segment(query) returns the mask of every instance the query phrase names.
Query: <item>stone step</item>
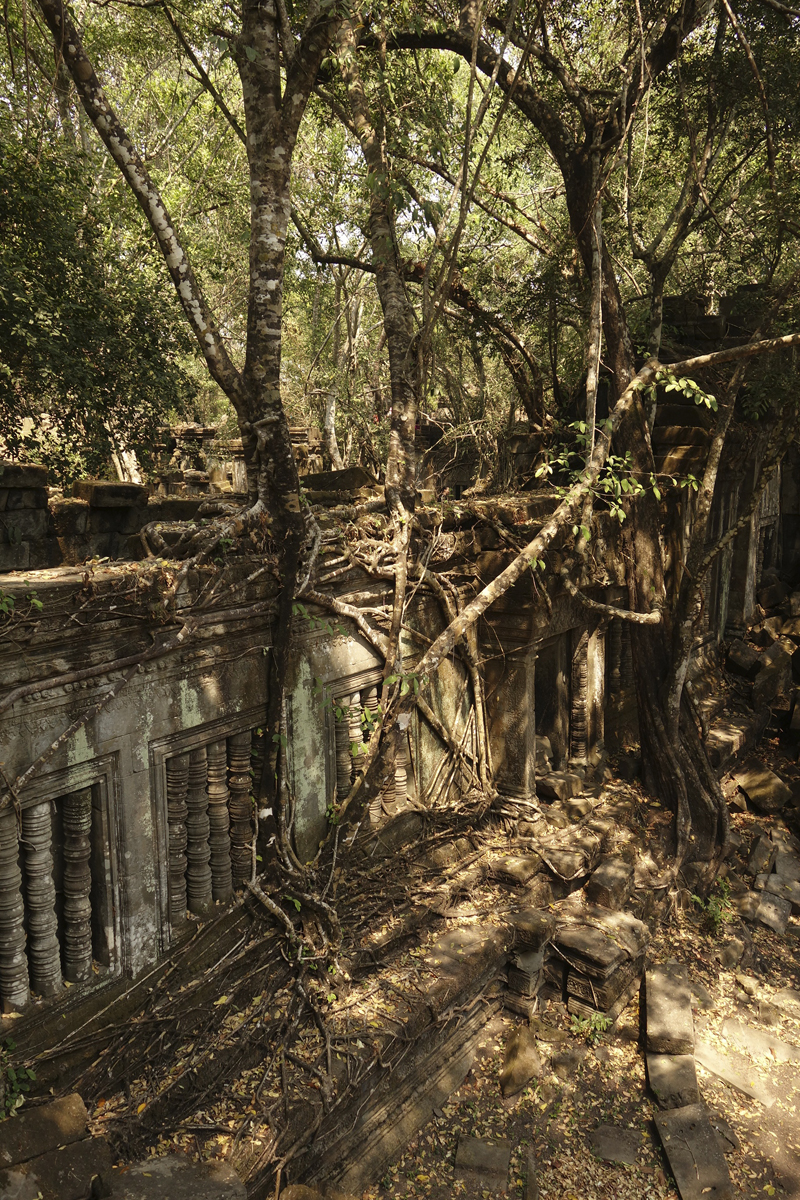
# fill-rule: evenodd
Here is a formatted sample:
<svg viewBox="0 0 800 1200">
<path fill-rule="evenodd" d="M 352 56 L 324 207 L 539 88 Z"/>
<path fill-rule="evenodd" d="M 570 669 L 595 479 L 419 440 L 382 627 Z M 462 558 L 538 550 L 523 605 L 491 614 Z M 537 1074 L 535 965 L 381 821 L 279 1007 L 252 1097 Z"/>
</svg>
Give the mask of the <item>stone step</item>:
<svg viewBox="0 0 800 1200">
<path fill-rule="evenodd" d="M 682 1200 L 733 1200 L 734 1193 L 727 1166 L 718 1136 L 710 1122 L 704 1105 L 698 1103 L 654 1114 L 655 1122 Z"/>
<path fill-rule="evenodd" d="M 669 964 L 650 967 L 645 976 L 646 1020 L 646 1045 L 649 1052 L 659 1054 L 692 1054 L 694 1050 L 694 1032 L 692 1010 L 692 999 L 687 967 L 682 964 Z"/>
<path fill-rule="evenodd" d="M 246 1187 L 231 1166 L 223 1161 L 194 1162 L 176 1153 L 160 1158 L 150 1158 L 118 1171 L 112 1167 L 109 1178 L 113 1200 L 246 1200 Z"/>
<path fill-rule="evenodd" d="M 715 768 L 719 777 L 729 770 L 739 758 L 753 749 L 760 739 L 770 720 L 770 709 L 766 707 L 758 711 L 746 714 L 724 716 L 714 721 L 705 744 L 711 765 Z"/>
</svg>

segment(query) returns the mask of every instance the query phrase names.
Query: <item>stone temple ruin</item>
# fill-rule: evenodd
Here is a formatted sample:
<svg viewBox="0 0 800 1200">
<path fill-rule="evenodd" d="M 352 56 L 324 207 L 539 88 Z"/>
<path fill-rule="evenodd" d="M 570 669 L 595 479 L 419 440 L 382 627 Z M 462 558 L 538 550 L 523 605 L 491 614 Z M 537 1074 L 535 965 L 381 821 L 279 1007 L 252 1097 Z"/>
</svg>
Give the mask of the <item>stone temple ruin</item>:
<svg viewBox="0 0 800 1200">
<path fill-rule="evenodd" d="M 55 1009 L 116 979 L 135 980 L 180 944 L 187 927 L 240 897 L 256 855 L 268 863 L 273 819 L 253 814 L 250 779 L 264 768 L 265 659 L 271 645 L 277 581 L 245 556 L 230 565 L 233 582 L 220 598 L 201 569 L 181 579 L 168 612 L 161 597 L 177 576 L 167 553 L 219 500 L 196 479 L 178 496 L 167 478 L 154 496 L 141 486 L 89 481 L 78 484 L 73 497 L 51 498 L 43 468 L 0 463 L 0 591 L 6 604 L 6 636 L 0 643 L 3 805 L 0 809 L 0 999 L 5 1014 L 45 1004 Z M 491 867 L 497 877 L 528 888 L 528 907 L 516 919 L 516 942 L 499 950 L 507 969 L 507 1006 L 524 1015 L 542 994 L 563 997 L 574 1014 L 617 1013 L 639 986 L 646 956 L 646 926 L 623 910 L 634 880 L 625 858 L 601 858 L 604 827 L 576 797 L 614 755 L 622 771 L 636 772 L 636 715 L 628 628 L 555 588 L 544 604 L 525 580 L 486 614 L 472 648 L 484 676 L 494 784 L 513 812 L 519 845 Z M 763 708 L 789 692 L 798 673 L 800 637 L 770 626 L 767 606 L 779 566 L 798 560 L 800 536 L 796 461 L 791 456 L 755 514 L 709 575 L 703 627 L 692 666 L 692 695 L 707 727 L 706 741 L 720 772 L 748 750 L 764 726 Z M 286 712 L 286 764 L 293 842 L 300 861 L 310 861 L 327 832 L 331 804 L 349 792 L 365 733 L 363 712 L 375 712 L 384 664 L 355 625 L 309 604 L 295 640 Z M 415 710 L 391 780 L 367 818 L 373 834 L 465 793 L 475 780 L 477 745 L 468 663 L 455 656 L 443 664 L 425 705 Z M 526 533 L 541 523 L 557 501 L 546 492 L 523 492 L 501 499 L 477 499 L 442 525 L 442 557 L 463 584 L 491 580 L 506 561 L 497 521 Z M 391 600 L 391 583 L 367 577 L 349 558 L 325 509 L 374 492 L 374 480 L 311 475 L 323 537 L 314 586 L 345 601 L 355 592 L 378 608 Z M 719 712 L 712 681 L 721 642 L 738 639 L 759 617 L 765 646 L 779 645 L 785 658 L 756 663 L 761 688 L 755 712 Z M 611 522 L 597 516 L 593 556 L 579 587 L 598 602 L 625 605 L 625 579 Z M 445 621 L 437 597 L 420 588 L 409 610 L 402 651 L 407 672 Z M 722 472 L 715 502 L 712 543 L 754 483 L 756 464 L 751 451 Z M 677 425 L 663 425 L 659 445 L 665 472 L 691 460 L 703 438 Z M 553 803 L 564 817 L 527 853 L 525 805 L 532 811 Z M 561 909 L 557 929 L 540 912 L 591 874 L 586 906 Z"/>
</svg>

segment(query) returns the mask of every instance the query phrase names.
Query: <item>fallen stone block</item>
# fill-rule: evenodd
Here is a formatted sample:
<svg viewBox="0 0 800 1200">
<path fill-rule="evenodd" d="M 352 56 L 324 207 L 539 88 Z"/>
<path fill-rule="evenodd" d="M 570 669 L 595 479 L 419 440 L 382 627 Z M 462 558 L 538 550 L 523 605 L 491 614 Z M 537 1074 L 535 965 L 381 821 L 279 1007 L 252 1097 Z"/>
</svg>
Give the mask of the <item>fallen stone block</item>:
<svg viewBox="0 0 800 1200">
<path fill-rule="evenodd" d="M 536 779 L 536 787 L 537 795 L 547 800 L 565 801 L 576 796 L 582 791 L 583 782 L 577 774 L 559 771 L 551 773 Z"/>
<path fill-rule="evenodd" d="M 497 1189 L 507 1187 L 512 1144 L 502 1139 L 482 1139 L 460 1135 L 455 1160 L 455 1173 L 457 1178 L 466 1179 L 479 1186 Z"/>
<path fill-rule="evenodd" d="M 800 857 L 789 851 L 778 849 L 774 862 L 774 869 L 776 874 L 790 881 L 800 882 Z"/>
<path fill-rule="evenodd" d="M 790 902 L 765 891 L 761 895 L 756 912 L 756 920 L 769 927 L 779 934 L 785 933 L 788 922 L 792 909 Z"/>
<path fill-rule="evenodd" d="M 608 1013 L 622 994 L 636 981 L 640 981 L 644 964 L 644 954 L 633 960 L 624 961 L 605 981 L 593 980 L 570 967 L 567 974 L 567 993 L 584 1001 L 599 1012 Z"/>
<path fill-rule="evenodd" d="M 80 1096 L 74 1093 L 41 1107 L 25 1109 L 12 1119 L 0 1122 L 0 1164 L 9 1167 L 36 1157 L 61 1145 L 67 1145 L 84 1137 L 87 1129 L 88 1114 Z"/>
<path fill-rule="evenodd" d="M 48 483 L 48 472 L 46 467 L 18 463 L 7 460 L 0 460 L 0 489 L 20 489 L 45 488 Z"/>
<path fill-rule="evenodd" d="M 531 1146 L 526 1153 L 526 1178 L 525 1185 L 524 1200 L 539 1200 L 540 1195 L 537 1178 L 535 1152 Z"/>
<path fill-rule="evenodd" d="M 586 897 L 590 902 L 615 910 L 623 907 L 630 896 L 634 882 L 634 866 L 620 857 L 614 857 L 605 860 L 594 872 L 587 883 L 585 891 Z"/>
<path fill-rule="evenodd" d="M 151 1158 L 120 1171 L 112 1170 L 111 1175 L 114 1200 L 185 1200 L 246 1200 L 246 1187 L 229 1163 L 217 1160 L 201 1163 L 192 1162 L 180 1155 L 170 1155 L 160 1158 Z M 288 1188 L 281 1194 L 285 1199 L 287 1190 L 291 1193 Z"/>
<path fill-rule="evenodd" d="M 740 961 L 744 954 L 745 950 L 745 943 L 740 939 L 735 937 L 730 939 L 721 946 L 717 952 L 720 963 L 724 968 L 730 968 L 736 965 Z"/>
<path fill-rule="evenodd" d="M 499 882 L 507 886 L 525 886 L 531 881 L 538 871 L 541 865 L 541 860 L 538 855 L 508 855 L 491 862 L 490 871 L 493 877 Z"/>
<path fill-rule="evenodd" d="M 773 772 L 762 765 L 752 760 L 733 775 L 738 786 L 746 796 L 749 803 L 755 808 L 764 813 L 773 813 L 781 810 L 792 797 L 792 789 Z"/>
<path fill-rule="evenodd" d="M 793 617 L 800 617 L 800 591 L 791 592 L 790 599 L 790 615 Z"/>
<path fill-rule="evenodd" d="M 500 1077 L 501 1094 L 506 1098 L 517 1094 L 534 1078 L 540 1076 L 542 1064 L 533 1031 L 529 1027 L 521 1026 L 514 1030 L 507 1041 L 503 1066 Z"/>
<path fill-rule="evenodd" d="M 765 1108 L 774 1106 L 775 1100 L 757 1080 L 745 1078 L 727 1058 L 710 1045 L 698 1040 L 695 1049 L 695 1061 L 701 1067 L 741 1093 L 759 1101 Z"/>
<path fill-rule="evenodd" d="M 637 1155 L 643 1143 L 643 1135 L 640 1131 L 605 1125 L 600 1125 L 589 1134 L 589 1141 L 597 1157 L 604 1161 L 630 1165 L 635 1164 L 637 1160 Z"/>
<path fill-rule="evenodd" d="M 646 1057 L 647 1071 L 649 1085 L 661 1108 L 678 1108 L 701 1102 L 696 1074 L 694 1056 L 690 1054 L 658 1054 L 648 1053 Z"/>
<path fill-rule="evenodd" d="M 129 507 L 147 505 L 149 492 L 147 487 L 126 483 L 97 480 L 78 480 L 73 485 L 73 497 L 87 501 L 91 507 L 106 508 Z"/>
<path fill-rule="evenodd" d="M 553 914 L 537 909 L 530 908 L 513 915 L 510 919 L 510 923 L 514 931 L 514 946 L 523 952 L 539 951 L 549 942 L 555 930 L 555 918 Z"/>
<path fill-rule="evenodd" d="M 693 1007 L 698 1007 L 705 1011 L 713 1011 L 716 1007 L 716 1002 L 713 996 L 703 984 L 697 981 L 692 981 L 690 985 Z M 742 954 L 744 951 L 744 944 L 739 939 L 735 939 L 742 947 Z"/>
<path fill-rule="evenodd" d="M 573 968 L 595 980 L 605 981 L 626 960 L 635 959 L 645 952 L 649 939 L 649 932 L 646 925 L 628 913 L 609 910 L 596 905 L 587 905 L 582 908 L 569 909 L 566 905 L 560 912 L 561 924 L 553 938 L 560 954 Z"/>
<path fill-rule="evenodd" d="M 727 669 L 733 673 L 752 681 L 761 669 L 761 656 L 754 648 L 741 641 L 733 641 L 729 648 L 726 663 Z"/>
<path fill-rule="evenodd" d="M 539 1003 L 539 995 L 543 989 L 540 987 L 536 997 L 526 997 L 510 990 L 503 992 L 502 999 L 504 1008 L 530 1022 L 534 1021 Z"/>
<path fill-rule="evenodd" d="M 588 1053 L 588 1048 L 584 1046 L 577 1046 L 553 1056 L 551 1060 L 551 1068 L 556 1077 L 565 1081 L 578 1073 Z"/>
<path fill-rule="evenodd" d="M 700 1103 L 656 1113 L 655 1122 L 682 1200 L 733 1200 L 733 1190 L 726 1162 L 717 1135 L 710 1122 L 704 1105 Z"/>
<path fill-rule="evenodd" d="M 762 668 L 754 681 L 752 699 L 754 709 L 773 705 L 779 697 L 787 696 L 792 686 L 792 658 L 785 651 L 781 650 L 780 654 L 772 661 Z"/>
<path fill-rule="evenodd" d="M 662 1054 L 692 1054 L 694 1049 L 694 1032 L 691 1002 L 691 994 L 686 965 L 670 964 L 650 968 L 645 976 L 646 1020 L 646 1038 L 648 1052 Z"/>
<path fill-rule="evenodd" d="M 762 835 L 756 841 L 751 849 L 747 864 L 748 872 L 753 875 L 771 872 L 777 853 L 777 848 L 769 837 Z"/>
<path fill-rule="evenodd" d="M 768 610 L 777 606 L 783 602 L 790 594 L 787 586 L 781 580 L 776 580 L 758 591 L 758 602 L 763 608 Z"/>
<path fill-rule="evenodd" d="M 755 921 L 761 897 L 759 893 L 755 891 L 748 891 L 743 894 L 731 898 L 730 902 L 733 909 L 743 920 L 750 921 Z"/>
<path fill-rule="evenodd" d="M 789 902 L 794 914 L 800 913 L 800 882 L 786 879 L 776 873 L 764 877 L 763 890 Z"/>
<path fill-rule="evenodd" d="M 89 1195 L 93 1179 L 99 1176 L 105 1180 L 111 1175 L 112 1154 L 109 1145 L 101 1138 L 87 1138 L 57 1147 L 8 1169 L 0 1170 L 0 1196 L 7 1199 L 32 1200 L 84 1200 Z M 155 1200 L 156 1193 L 135 1193 L 135 1200 Z M 192 1200 L 206 1200 L 194 1193 Z M 173 1194 L 171 1200 L 184 1200 Z M 128 1194 L 122 1193 L 124 1200 L 128 1200 Z M 240 1194 L 243 1200 L 245 1195 L 244 1188 Z M 157 1196 L 163 1200 L 163 1191 Z M 115 1200 L 118 1193 L 114 1189 Z"/>
<path fill-rule="evenodd" d="M 772 1003 L 783 1012 L 791 1016 L 800 1017 L 800 992 L 789 987 L 785 987 L 777 992 L 772 998 Z"/>
<path fill-rule="evenodd" d="M 722 1029 L 723 1036 L 736 1047 L 756 1057 L 766 1057 L 775 1062 L 787 1062 L 800 1060 L 800 1049 L 772 1035 L 736 1020 L 729 1018 L 723 1022 Z"/>
</svg>

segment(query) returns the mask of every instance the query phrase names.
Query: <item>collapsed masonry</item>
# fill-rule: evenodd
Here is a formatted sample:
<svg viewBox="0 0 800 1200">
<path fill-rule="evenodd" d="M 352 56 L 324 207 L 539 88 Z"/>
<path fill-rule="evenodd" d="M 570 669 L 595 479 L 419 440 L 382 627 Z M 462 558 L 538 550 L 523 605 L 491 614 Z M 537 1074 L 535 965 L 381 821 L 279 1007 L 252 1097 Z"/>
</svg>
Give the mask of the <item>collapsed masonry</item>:
<svg viewBox="0 0 800 1200">
<path fill-rule="evenodd" d="M 161 555 L 185 543 L 219 501 L 149 496 L 143 487 L 94 481 L 76 485 L 74 498 L 49 499 L 44 469 L 6 462 L 0 471 L 0 565 L 7 612 L 0 655 L 4 790 L 16 779 L 14 805 L 0 809 L 0 996 L 5 1009 L 24 1007 L 30 995 L 59 995 L 63 981 L 84 985 L 111 974 L 135 975 L 167 951 L 191 914 L 201 918 L 240 889 L 274 832 L 265 818 L 257 847 L 249 778 L 263 769 L 261 729 L 266 703 L 263 660 L 269 648 L 277 580 L 268 571 L 251 583 L 247 558 L 232 556 L 224 591 L 212 583 L 213 569 L 189 572 L 166 612 L 162 595 L 175 573 L 162 558 L 144 557 L 152 541 Z M 488 612 L 478 631 L 477 650 L 486 693 L 488 733 L 496 787 L 513 811 L 577 794 L 585 780 L 637 740 L 629 634 L 625 622 L 599 617 L 554 587 L 544 601 L 531 580 L 520 583 Z M 309 606 L 299 622 L 287 706 L 286 763 L 294 843 L 302 861 L 311 860 L 327 830 L 331 805 L 348 792 L 378 699 L 384 663 L 352 623 Z M 709 723 L 709 739 L 720 768 L 754 736 L 751 716 L 731 743 L 706 678 L 721 635 L 742 633 L 756 610 L 758 582 L 795 553 L 800 532 L 800 503 L 794 471 L 786 470 L 765 493 L 749 525 L 718 560 L 708 579 L 704 621 L 693 668 L 695 701 Z M 467 662 L 456 656 L 442 665 L 398 755 L 394 781 L 369 817 L 376 824 L 408 808 L 426 809 L 466 791 L 476 781 L 477 735 Z M 540 490 L 498 500 L 480 499 L 443 513 L 429 570 L 446 572 L 462 593 L 492 578 L 508 560 L 509 532 L 527 542 L 557 501 Z M 354 470 L 309 476 L 324 535 L 314 583 L 320 591 L 385 612 L 391 603 L 391 581 L 368 576 L 353 557 L 335 515 L 335 504 L 374 492 L 374 479 Z M 581 589 L 598 601 L 625 605 L 624 573 L 612 522 L 599 516 Z M 407 672 L 446 621 L 438 596 L 423 585 L 409 607 L 402 648 Z M 757 471 L 734 457 L 736 469 L 722 474 L 712 527 L 712 541 L 745 497 Z M 666 425 L 663 462 L 697 453 L 697 439 Z M 173 640 L 188 618 L 192 636 Z M 683 419 L 697 420 L 693 405 Z"/>
</svg>

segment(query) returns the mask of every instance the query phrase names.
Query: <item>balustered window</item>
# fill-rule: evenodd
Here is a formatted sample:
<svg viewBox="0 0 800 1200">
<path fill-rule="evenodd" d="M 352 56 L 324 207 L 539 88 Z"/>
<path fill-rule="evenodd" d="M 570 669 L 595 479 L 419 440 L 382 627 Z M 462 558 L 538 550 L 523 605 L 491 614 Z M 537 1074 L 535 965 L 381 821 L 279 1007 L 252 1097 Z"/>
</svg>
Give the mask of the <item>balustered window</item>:
<svg viewBox="0 0 800 1200">
<path fill-rule="evenodd" d="M 214 741 L 166 759 L 166 790 L 168 842 L 169 916 L 174 930 L 186 923 L 188 912 L 203 917 L 211 912 L 215 902 L 229 902 L 235 890 L 244 886 L 251 877 L 254 828 L 253 779 L 261 774 L 264 752 L 263 733 L 247 730 Z"/>
<path fill-rule="evenodd" d="M 32 994 L 47 996 L 58 994 L 66 983 L 84 983 L 116 966 L 113 902 L 109 880 L 107 839 L 97 788 L 88 787 L 23 807 L 19 817 L 11 807 L 0 812 L 0 999 L 5 1012 L 23 1008 Z"/>
</svg>

